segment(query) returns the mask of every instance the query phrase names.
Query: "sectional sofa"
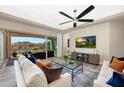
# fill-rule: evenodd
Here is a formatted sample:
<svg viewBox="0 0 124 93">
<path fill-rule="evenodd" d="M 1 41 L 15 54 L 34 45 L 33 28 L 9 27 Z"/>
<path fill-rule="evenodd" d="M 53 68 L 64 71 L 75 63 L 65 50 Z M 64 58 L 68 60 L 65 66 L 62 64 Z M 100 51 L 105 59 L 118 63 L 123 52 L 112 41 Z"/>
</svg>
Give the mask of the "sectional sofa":
<svg viewBox="0 0 124 93">
<path fill-rule="evenodd" d="M 15 73 L 17 85 L 17 87 L 71 87 L 71 75 L 67 73 L 66 73 L 62 75 L 61 76 L 59 79 L 52 82 L 48 84 L 47 81 L 46 77 L 43 71 L 36 65 L 30 61 L 24 56 L 23 55 L 19 55 L 18 60 L 15 60 L 14 63 Z"/>
<path fill-rule="evenodd" d="M 110 79 L 112 75 L 114 70 L 108 66 L 110 63 L 110 61 L 104 61 L 104 62 L 102 66 L 101 70 L 98 77 L 94 82 L 94 87 L 112 87 L 109 85 L 105 83 Z"/>
</svg>

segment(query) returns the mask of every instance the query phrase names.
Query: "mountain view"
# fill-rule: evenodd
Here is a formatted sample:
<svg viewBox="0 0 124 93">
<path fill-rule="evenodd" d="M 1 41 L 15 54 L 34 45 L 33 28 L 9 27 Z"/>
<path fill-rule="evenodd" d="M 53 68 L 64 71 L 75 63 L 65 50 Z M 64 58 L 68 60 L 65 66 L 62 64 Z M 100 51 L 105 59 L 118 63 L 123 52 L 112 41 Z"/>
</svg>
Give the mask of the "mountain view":
<svg viewBox="0 0 124 93">
<path fill-rule="evenodd" d="M 56 38 L 52 38 L 52 36 L 50 39 L 50 37 L 46 40 L 45 38 L 41 38 L 29 37 L 24 37 L 12 36 L 11 39 L 11 54 L 14 56 L 18 55 L 16 54 L 21 54 L 26 52 L 30 52 L 29 51 L 33 53 L 45 52 L 43 51 L 48 50 L 56 51 Z M 46 42 L 47 44 L 47 49 L 46 46 Z"/>
<path fill-rule="evenodd" d="M 44 43 L 38 43 L 24 42 L 16 42 L 18 43 L 13 43 L 12 46 L 12 52 L 21 53 L 28 52 L 26 51 L 31 51 L 33 53 L 45 51 L 43 50 L 46 48 L 46 44 Z"/>
</svg>

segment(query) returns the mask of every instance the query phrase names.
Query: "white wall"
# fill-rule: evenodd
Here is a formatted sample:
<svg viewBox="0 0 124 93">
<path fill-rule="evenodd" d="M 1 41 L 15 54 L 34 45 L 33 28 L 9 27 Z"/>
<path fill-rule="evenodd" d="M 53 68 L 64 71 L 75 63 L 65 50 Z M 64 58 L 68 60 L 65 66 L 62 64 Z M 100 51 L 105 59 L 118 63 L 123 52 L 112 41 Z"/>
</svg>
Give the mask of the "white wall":
<svg viewBox="0 0 124 93">
<path fill-rule="evenodd" d="M 3 32 L 0 31 L 0 59 L 3 59 Z"/>
<path fill-rule="evenodd" d="M 68 43 L 67 45 L 68 40 L 70 37 L 70 33 L 66 33 L 68 34 L 64 34 L 63 37 L 63 55 L 67 55 L 68 53 L 69 50 L 70 52 L 70 48 L 68 48 Z"/>
<path fill-rule="evenodd" d="M 9 31 L 10 30 L 14 32 L 15 31 L 16 32 L 20 32 L 32 34 L 45 35 L 56 37 L 57 37 L 57 34 L 58 32 L 51 30 L 50 30 L 43 28 L 31 25 L 19 22 L 16 22 L 12 20 L 8 20 L 0 18 L 0 29 L 5 29 Z M 2 53 L 2 55 L 6 55 L 4 54 Z M 1 42 L 0 42 L 1 44 L 3 43 Z M 5 45 L 4 46 L 5 48 Z"/>
<path fill-rule="evenodd" d="M 81 48 L 76 48 L 75 45 L 75 38 L 78 37 L 90 36 L 95 35 L 96 37 L 96 50 L 97 48 L 99 55 L 100 53 L 100 61 L 101 63 L 104 59 L 105 60 L 109 59 L 109 42 L 110 42 L 109 38 L 110 24 L 108 23 L 102 23 L 104 24 L 100 24 L 84 28 L 73 31 L 69 33 L 70 35 L 70 47 L 71 45 L 70 50 L 73 51 L 87 53 L 94 53 L 95 49 Z M 66 50 L 66 47 L 63 49 Z M 67 36 L 66 34 L 65 37 Z"/>
<path fill-rule="evenodd" d="M 110 56 L 124 57 L 124 22 L 117 21 L 119 22 L 111 22 L 110 25 Z"/>
<path fill-rule="evenodd" d="M 62 49 L 63 51 L 62 46 L 62 40 L 63 42 L 62 34 L 58 33 L 57 36 L 57 57 L 58 57 L 62 56 Z"/>
<path fill-rule="evenodd" d="M 0 19 L 0 28 L 2 28 L 14 31 L 18 32 L 22 32 L 36 34 L 40 35 L 38 34 L 44 35 L 53 36 L 57 36 L 57 32 L 55 31 L 53 31 L 49 30 L 34 26 L 29 25 L 22 23 L 20 23 L 9 20 Z"/>
<path fill-rule="evenodd" d="M 3 60 L 2 62 L 3 56 L 3 34 L 0 30 L 0 67 L 1 67 Z"/>
</svg>

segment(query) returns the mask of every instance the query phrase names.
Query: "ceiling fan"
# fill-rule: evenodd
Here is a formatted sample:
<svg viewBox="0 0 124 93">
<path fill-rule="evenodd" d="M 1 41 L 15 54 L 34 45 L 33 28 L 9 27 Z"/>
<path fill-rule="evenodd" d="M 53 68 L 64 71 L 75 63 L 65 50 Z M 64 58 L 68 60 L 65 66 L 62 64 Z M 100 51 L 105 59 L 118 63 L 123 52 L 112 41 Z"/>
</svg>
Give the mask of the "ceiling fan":
<svg viewBox="0 0 124 93">
<path fill-rule="evenodd" d="M 81 13 L 81 14 L 76 17 L 76 14 L 77 10 L 72 11 L 74 12 L 74 17 L 72 17 L 65 13 L 61 11 L 59 13 L 69 18 L 70 19 L 72 20 L 62 23 L 58 24 L 61 25 L 68 23 L 73 22 L 73 26 L 74 28 L 77 27 L 77 22 L 93 22 L 95 20 L 91 19 L 79 19 L 81 18 L 87 14 L 95 8 L 93 5 L 91 5 L 86 9 Z"/>
</svg>

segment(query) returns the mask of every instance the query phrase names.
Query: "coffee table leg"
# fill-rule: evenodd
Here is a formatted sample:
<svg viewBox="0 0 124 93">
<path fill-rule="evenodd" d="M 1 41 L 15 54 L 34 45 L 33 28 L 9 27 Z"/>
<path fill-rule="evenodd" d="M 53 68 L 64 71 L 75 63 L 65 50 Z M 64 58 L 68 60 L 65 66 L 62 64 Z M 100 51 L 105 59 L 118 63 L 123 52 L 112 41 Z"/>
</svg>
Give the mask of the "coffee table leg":
<svg viewBox="0 0 124 93">
<path fill-rule="evenodd" d="M 73 69 L 72 71 L 72 83 L 73 81 Z"/>
<path fill-rule="evenodd" d="M 82 73 L 83 71 L 83 63 L 82 65 Z"/>
</svg>

